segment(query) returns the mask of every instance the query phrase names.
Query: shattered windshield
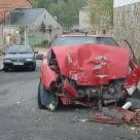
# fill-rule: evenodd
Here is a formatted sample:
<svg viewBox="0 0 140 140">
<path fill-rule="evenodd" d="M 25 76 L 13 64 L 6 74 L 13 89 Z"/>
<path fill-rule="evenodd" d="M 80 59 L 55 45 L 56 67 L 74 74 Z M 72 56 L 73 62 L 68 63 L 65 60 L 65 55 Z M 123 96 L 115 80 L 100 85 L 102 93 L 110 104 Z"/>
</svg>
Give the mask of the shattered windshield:
<svg viewBox="0 0 140 140">
<path fill-rule="evenodd" d="M 60 37 L 55 40 L 52 46 L 59 46 L 74 45 L 78 45 L 88 43 L 94 43 L 107 45 L 118 46 L 118 45 L 114 39 L 115 38 L 109 37 L 98 37 L 82 36 L 71 37 L 73 36 L 69 37 Z"/>
</svg>

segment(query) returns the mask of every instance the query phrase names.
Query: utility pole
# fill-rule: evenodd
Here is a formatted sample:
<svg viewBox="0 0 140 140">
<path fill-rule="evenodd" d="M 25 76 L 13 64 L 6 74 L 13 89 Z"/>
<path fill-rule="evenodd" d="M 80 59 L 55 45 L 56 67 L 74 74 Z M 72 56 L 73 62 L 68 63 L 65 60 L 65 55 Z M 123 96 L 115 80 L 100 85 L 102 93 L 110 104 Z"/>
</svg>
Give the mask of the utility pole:
<svg viewBox="0 0 140 140">
<path fill-rule="evenodd" d="M 1 35 L 2 39 L 1 37 L 2 41 L 1 39 L 2 42 L 2 46 L 4 44 L 3 37 L 3 21 L 2 23 L 3 17 L 3 12 L 1 11 L 0 13 L 1 17 L 0 15 L 1 25 Z"/>
<path fill-rule="evenodd" d="M 4 40 L 3 29 L 3 23 L 1 26 L 2 30 L 1 28 L 2 34 L 2 46 L 4 44 Z"/>
<path fill-rule="evenodd" d="M 25 38 L 24 36 L 25 40 L 25 45 L 27 45 L 27 26 L 25 26 Z"/>
</svg>

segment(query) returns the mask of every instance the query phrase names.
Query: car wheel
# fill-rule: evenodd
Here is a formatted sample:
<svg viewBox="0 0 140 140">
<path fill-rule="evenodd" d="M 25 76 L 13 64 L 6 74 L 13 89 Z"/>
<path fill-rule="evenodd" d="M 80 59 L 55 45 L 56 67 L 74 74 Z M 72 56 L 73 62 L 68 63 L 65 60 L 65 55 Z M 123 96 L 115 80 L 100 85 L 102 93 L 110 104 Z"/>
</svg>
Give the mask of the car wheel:
<svg viewBox="0 0 140 140">
<path fill-rule="evenodd" d="M 41 99 L 41 95 L 43 91 L 44 93 L 44 91 L 43 87 L 41 83 L 39 83 L 38 90 L 38 98 L 37 96 L 38 102 L 38 108 L 41 109 L 45 109 L 45 106 L 42 104 Z"/>
<path fill-rule="evenodd" d="M 4 66 L 3 71 L 5 72 L 9 72 L 9 68 Z"/>
<path fill-rule="evenodd" d="M 33 66 L 32 69 L 32 71 L 35 71 L 36 70 L 36 66 Z"/>
<path fill-rule="evenodd" d="M 40 81 L 38 88 L 38 105 L 39 109 L 47 109 L 51 111 L 53 111 L 57 108 L 58 104 L 58 98 L 52 93 L 51 92 L 51 91 L 46 90 L 41 82 Z"/>
<path fill-rule="evenodd" d="M 36 65 L 34 65 L 31 67 L 31 71 L 35 71 L 36 69 Z"/>
</svg>

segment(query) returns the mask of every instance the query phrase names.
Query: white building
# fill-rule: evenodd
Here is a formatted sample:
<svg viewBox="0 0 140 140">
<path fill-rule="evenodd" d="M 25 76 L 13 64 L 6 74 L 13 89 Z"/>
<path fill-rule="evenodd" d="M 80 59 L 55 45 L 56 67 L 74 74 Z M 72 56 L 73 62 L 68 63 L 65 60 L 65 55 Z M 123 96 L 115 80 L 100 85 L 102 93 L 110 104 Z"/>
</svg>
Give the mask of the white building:
<svg viewBox="0 0 140 140">
<path fill-rule="evenodd" d="M 79 14 L 79 26 L 80 30 L 88 30 L 92 28 L 91 24 L 90 23 L 90 11 L 88 6 L 86 7 L 84 7 L 80 9 Z"/>
<path fill-rule="evenodd" d="M 138 2 L 140 2 L 140 0 L 114 0 L 114 7 L 118 7 L 127 5 L 132 4 Z"/>
<path fill-rule="evenodd" d="M 16 33 L 17 31 L 18 30 L 21 36 L 20 39 L 21 40 L 22 38 L 28 42 L 28 43 L 32 45 L 39 44 L 43 42 L 50 41 L 52 41 L 55 37 L 57 35 L 62 34 L 62 28 L 60 24 L 57 21 L 46 9 L 42 8 L 30 8 L 28 9 L 16 9 L 12 11 L 11 12 L 10 17 L 10 21 L 11 25 L 9 27 L 7 24 L 3 30 L 3 35 L 6 37 L 9 33 L 16 39 L 16 43 L 21 43 L 21 41 L 17 41 L 18 40 L 20 40 L 16 38 L 20 36 Z M 21 28 L 25 28 L 25 31 L 24 31 L 26 35 L 21 34 L 21 29 L 24 30 Z M 11 30 L 12 32 L 14 28 L 14 33 L 11 33 Z M 27 39 L 25 39 L 25 36 L 26 36 Z M 7 32 L 8 30 L 9 32 L 8 34 Z M 23 41 L 22 42 L 23 44 Z"/>
</svg>

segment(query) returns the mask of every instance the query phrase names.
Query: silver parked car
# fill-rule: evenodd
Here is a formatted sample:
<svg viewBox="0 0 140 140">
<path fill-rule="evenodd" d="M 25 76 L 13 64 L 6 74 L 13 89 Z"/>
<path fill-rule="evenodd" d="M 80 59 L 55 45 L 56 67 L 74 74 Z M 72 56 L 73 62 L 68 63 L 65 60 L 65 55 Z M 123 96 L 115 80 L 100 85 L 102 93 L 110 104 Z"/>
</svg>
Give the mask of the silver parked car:
<svg viewBox="0 0 140 140">
<path fill-rule="evenodd" d="M 26 45 L 12 45 L 14 46 L 10 46 L 7 51 L 5 55 L 3 63 L 4 67 L 4 71 L 7 71 L 12 68 L 12 69 L 15 68 L 21 68 L 19 67 L 25 68 L 29 68 L 34 71 L 35 71 L 36 66 L 36 62 L 35 53 L 31 47 L 32 46 Z"/>
</svg>

